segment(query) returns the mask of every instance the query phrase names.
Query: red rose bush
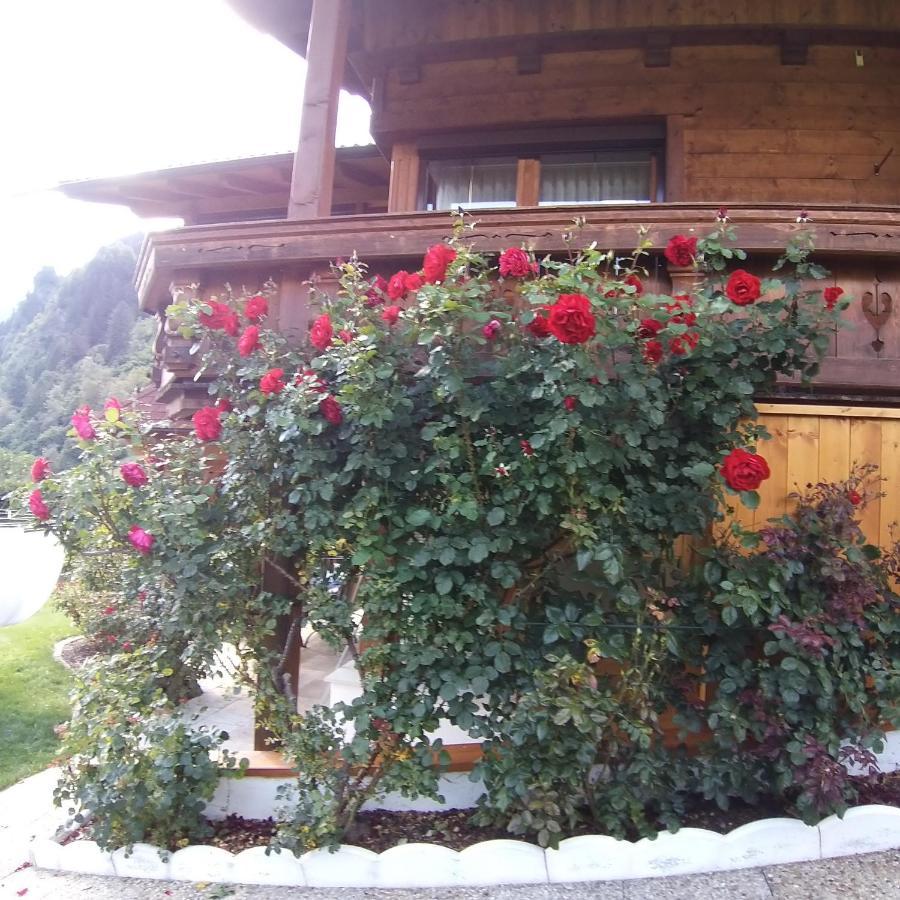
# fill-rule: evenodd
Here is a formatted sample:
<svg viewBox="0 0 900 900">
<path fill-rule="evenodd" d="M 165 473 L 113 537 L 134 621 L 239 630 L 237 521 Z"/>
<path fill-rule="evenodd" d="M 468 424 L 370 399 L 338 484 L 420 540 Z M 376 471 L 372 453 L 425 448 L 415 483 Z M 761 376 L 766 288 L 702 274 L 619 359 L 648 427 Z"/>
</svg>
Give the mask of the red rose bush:
<svg viewBox="0 0 900 900">
<path fill-rule="evenodd" d="M 661 251 L 674 266 L 696 268 L 702 279 L 692 294 L 660 295 L 644 280 L 646 248 L 626 258 L 591 247 L 565 260 L 534 260 L 524 249 L 484 255 L 458 239 L 433 245 L 404 269 L 375 277 L 356 259 L 336 265 L 337 292 L 312 291 L 308 340 L 290 343 L 270 327 L 268 294 L 178 301 L 168 313 L 208 352 L 209 393 L 178 440 L 149 454 L 131 421 L 96 424 L 88 411 L 75 426 L 87 470 L 67 481 L 47 472 L 33 514 L 71 543 L 83 540 L 86 509 L 119 562 L 111 577 L 159 597 L 170 618 L 158 629 L 179 638 L 181 658 L 203 660 L 224 639 L 246 648 L 248 667 L 259 672 L 258 708 L 303 775 L 298 807 L 277 840 L 293 849 L 337 842 L 363 800 L 383 789 L 430 795 L 442 753 L 428 735 L 447 719 L 486 744 L 480 772 L 489 789 L 483 815 L 551 844 L 562 836 L 559 822 L 591 816 L 607 831 L 653 830 L 656 815 L 676 817 L 679 793 L 703 769 L 662 742 L 659 718 L 669 708 L 696 723 L 698 680 L 733 638 L 715 631 L 720 602 L 698 592 L 671 561 L 683 534 L 702 539 L 736 499 L 752 505 L 767 476 L 765 432 L 755 423 L 754 392 L 771 391 L 778 376 L 812 376 L 838 318 L 821 293 L 803 288 L 810 271 L 805 252 L 791 252 L 794 268 L 779 282 L 738 269 L 725 222 L 708 238 L 676 236 Z M 356 701 L 295 716 L 277 658 L 267 655 L 279 617 L 302 607 L 302 619 L 355 662 L 364 691 Z M 750 779 L 765 780 L 768 756 L 746 763 Z M 380 776 L 346 790 L 348 773 L 378 770 Z M 112 493 L 105 503 L 88 485 L 99 476 Z M 530 799 L 562 804 L 558 818 Z M 156 651 L 135 646 L 130 665 Z M 630 671 L 629 691 L 609 672 Z"/>
</svg>

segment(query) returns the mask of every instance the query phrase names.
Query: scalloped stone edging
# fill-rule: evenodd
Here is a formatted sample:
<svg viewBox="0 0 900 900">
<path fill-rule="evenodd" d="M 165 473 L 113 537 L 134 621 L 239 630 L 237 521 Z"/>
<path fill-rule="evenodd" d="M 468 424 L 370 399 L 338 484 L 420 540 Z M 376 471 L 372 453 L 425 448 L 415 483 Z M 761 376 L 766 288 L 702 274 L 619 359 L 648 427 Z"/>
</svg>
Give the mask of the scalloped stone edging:
<svg viewBox="0 0 900 900">
<path fill-rule="evenodd" d="M 92 841 L 75 841 L 64 846 L 45 838 L 31 844 L 31 860 L 36 867 L 50 870 L 125 877 L 287 886 L 424 888 L 503 884 L 560 883 L 654 877 L 712 872 L 821 859 L 900 848 L 900 808 L 872 804 L 849 809 L 842 819 L 832 815 L 813 827 L 789 818 L 762 819 L 742 826 L 724 835 L 702 829 L 685 828 L 674 834 L 663 832 L 656 838 L 630 842 L 596 834 L 565 839 L 555 851 L 517 840 L 489 840 L 459 851 L 428 843 L 401 844 L 380 853 L 344 844 L 335 853 L 316 849 L 299 857 L 288 851 L 268 853 L 260 846 L 234 854 L 220 848 L 199 845 L 182 848 L 163 860 L 155 846 L 138 843 L 127 857 L 123 849 L 105 853 Z"/>
</svg>

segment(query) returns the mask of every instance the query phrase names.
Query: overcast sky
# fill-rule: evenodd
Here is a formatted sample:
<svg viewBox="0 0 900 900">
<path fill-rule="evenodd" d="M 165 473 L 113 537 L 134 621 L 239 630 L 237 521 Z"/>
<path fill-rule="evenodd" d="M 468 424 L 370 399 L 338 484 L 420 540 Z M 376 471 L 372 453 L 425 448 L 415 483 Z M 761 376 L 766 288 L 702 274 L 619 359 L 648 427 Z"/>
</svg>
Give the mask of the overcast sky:
<svg viewBox="0 0 900 900">
<path fill-rule="evenodd" d="M 222 0 L 30 0 L 3 4 L 0 13 L 0 211 L 0 320 L 24 297 L 36 272 L 47 264 L 64 273 L 87 261 L 101 245 L 128 234 L 178 223 L 139 219 L 123 208 L 69 200 L 51 189 L 61 181 L 137 172 L 191 163 L 281 152 L 296 149 L 304 67 L 303 60 L 270 37 L 253 30 Z M 359 143 L 368 140 L 368 108 L 362 100 L 343 95 L 338 130 L 338 144 Z"/>
</svg>

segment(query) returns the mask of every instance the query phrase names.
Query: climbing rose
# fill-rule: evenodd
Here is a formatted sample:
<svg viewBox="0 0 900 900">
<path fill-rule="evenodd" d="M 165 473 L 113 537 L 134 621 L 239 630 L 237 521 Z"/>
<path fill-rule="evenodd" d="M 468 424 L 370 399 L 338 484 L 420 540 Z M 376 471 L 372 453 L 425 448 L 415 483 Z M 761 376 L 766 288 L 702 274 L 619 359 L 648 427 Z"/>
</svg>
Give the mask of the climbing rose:
<svg viewBox="0 0 900 900">
<path fill-rule="evenodd" d="M 96 438 L 96 432 L 91 423 L 90 418 L 91 409 L 87 406 L 83 406 L 75 411 L 71 419 L 71 423 L 80 439 L 85 440 L 92 440 Z"/>
<path fill-rule="evenodd" d="M 541 307 L 537 310 L 533 319 L 525 328 L 536 337 L 541 338 L 548 337 L 551 333 L 547 316 L 550 307 L 546 305 Z"/>
<path fill-rule="evenodd" d="M 674 266 L 681 268 L 686 268 L 692 266 L 697 252 L 697 239 L 694 237 L 689 238 L 682 235 L 677 235 L 670 238 L 664 252 L 665 258 Z"/>
<path fill-rule="evenodd" d="M 532 446 L 529 441 L 524 439 L 520 441 L 520 445 L 523 455 L 529 457 L 533 455 L 534 451 Z"/>
<path fill-rule="evenodd" d="M 138 526 L 134 525 L 130 529 L 128 533 L 128 540 L 135 549 L 144 556 L 150 553 L 155 542 L 154 536 Z"/>
<path fill-rule="evenodd" d="M 758 489 L 762 481 L 770 477 L 770 471 L 766 460 L 761 456 L 737 447 L 730 452 L 721 465 L 721 473 L 727 485 L 735 491 L 754 491 Z"/>
<path fill-rule="evenodd" d="M 850 490 L 847 496 L 850 503 L 855 506 L 859 505 L 862 501 L 862 497 L 857 490 Z"/>
<path fill-rule="evenodd" d="M 493 341 L 498 335 L 502 328 L 501 323 L 495 319 L 485 325 L 482 329 L 483 336 L 489 341 Z"/>
<path fill-rule="evenodd" d="M 283 381 L 284 370 L 280 368 L 276 368 L 268 371 L 260 380 L 259 388 L 265 395 L 277 394 L 281 392 L 287 384 Z"/>
<path fill-rule="evenodd" d="M 195 412 L 192 418 L 195 434 L 200 441 L 205 442 L 218 440 L 222 431 L 220 420 L 221 410 L 215 407 L 206 406 Z"/>
<path fill-rule="evenodd" d="M 840 297 L 844 292 L 842 288 L 838 286 L 834 286 L 824 289 L 823 296 L 827 310 L 832 310 Z"/>
<path fill-rule="evenodd" d="M 50 473 L 50 465 L 47 459 L 43 457 L 39 457 L 34 460 L 31 469 L 31 478 L 34 483 L 37 483 L 45 479 Z"/>
<path fill-rule="evenodd" d="M 395 300 L 401 299 L 409 292 L 414 292 L 419 290 L 425 282 L 423 277 L 417 273 L 410 274 L 404 270 L 400 270 L 392 276 L 388 282 L 387 290 L 387 294 L 390 299 Z"/>
<path fill-rule="evenodd" d="M 339 404 L 332 396 L 326 396 L 319 402 L 319 409 L 323 416 L 330 424 L 339 425 L 343 420 L 343 414 Z"/>
<path fill-rule="evenodd" d="M 654 339 L 646 341 L 642 348 L 642 354 L 645 361 L 651 363 L 658 363 L 662 360 L 663 354 L 663 346 L 660 341 Z"/>
<path fill-rule="evenodd" d="M 326 313 L 319 316 L 314 322 L 310 330 L 310 341 L 317 350 L 324 351 L 331 343 L 333 335 L 333 329 L 329 315 Z"/>
<path fill-rule="evenodd" d="M 425 254 L 423 264 L 423 276 L 425 282 L 433 284 L 444 280 L 448 266 L 455 260 L 457 255 L 455 250 L 445 243 L 439 243 L 429 248 Z"/>
<path fill-rule="evenodd" d="M 120 466 L 120 474 L 124 481 L 129 485 L 135 487 L 139 487 L 147 484 L 148 478 L 144 469 L 138 463 L 125 463 Z"/>
<path fill-rule="evenodd" d="M 670 324 L 684 324 L 690 326 L 694 325 L 697 319 L 696 314 L 689 311 L 693 306 L 693 299 L 687 295 L 682 295 L 673 296 L 673 303 L 665 305 L 664 309 L 671 314 Z"/>
<path fill-rule="evenodd" d="M 528 253 L 521 248 L 510 248 L 502 252 L 499 261 L 499 272 L 501 277 L 506 278 L 526 277 L 531 274 L 538 274 L 538 264 L 532 261 Z"/>
<path fill-rule="evenodd" d="M 572 411 L 576 408 L 577 404 L 577 399 L 574 395 L 569 395 L 564 398 L 563 404 L 566 410 Z"/>
<path fill-rule="evenodd" d="M 583 343 L 593 337 L 596 331 L 596 324 L 589 299 L 581 294 L 564 294 L 559 297 L 556 303 L 549 307 L 548 327 L 551 333 L 561 342 L 569 344 L 578 344 Z"/>
<path fill-rule="evenodd" d="M 31 512 L 38 520 L 43 521 L 47 520 L 50 516 L 50 512 L 43 499 L 41 489 L 35 489 L 29 496 L 28 504 Z"/>
<path fill-rule="evenodd" d="M 347 329 L 343 329 L 338 332 L 338 337 L 346 344 L 350 343 L 353 339 L 353 333 Z"/>
<path fill-rule="evenodd" d="M 740 269 L 734 271 L 730 276 L 726 285 L 726 294 L 733 303 L 740 306 L 750 305 L 761 295 L 760 279 L 744 270 Z"/>
<path fill-rule="evenodd" d="M 248 322 L 255 323 L 259 323 L 262 319 L 268 315 L 268 303 L 265 297 L 261 295 L 256 295 L 249 300 L 246 305 L 244 311 L 244 315 Z"/>
<path fill-rule="evenodd" d="M 242 357 L 250 356 L 254 351 L 260 347 L 259 334 L 259 328 L 254 325 L 249 325 L 244 331 L 239 340 L 237 345 L 239 354 Z"/>
<path fill-rule="evenodd" d="M 393 305 L 385 308 L 381 314 L 381 318 L 390 326 L 395 325 L 398 320 L 400 312 L 400 306 Z"/>
</svg>

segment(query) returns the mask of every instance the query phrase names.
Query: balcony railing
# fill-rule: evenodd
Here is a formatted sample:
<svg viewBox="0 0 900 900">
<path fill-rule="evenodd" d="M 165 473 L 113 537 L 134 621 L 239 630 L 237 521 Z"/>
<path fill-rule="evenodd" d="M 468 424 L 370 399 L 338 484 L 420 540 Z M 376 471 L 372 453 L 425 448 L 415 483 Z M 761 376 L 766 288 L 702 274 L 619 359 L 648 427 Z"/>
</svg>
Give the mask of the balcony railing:
<svg viewBox="0 0 900 900">
<path fill-rule="evenodd" d="M 446 213 L 421 212 L 337 217 L 311 220 L 274 220 L 191 227 L 151 235 L 145 243 L 138 263 L 136 282 L 142 307 L 160 314 L 161 328 L 157 349 L 164 398 L 173 401 L 172 413 L 188 413 L 192 404 L 172 399 L 189 387 L 185 378 L 193 364 L 175 337 L 165 332 L 164 312 L 175 288 L 197 285 L 202 296 L 214 295 L 227 283 L 252 290 L 271 279 L 280 287 L 276 320 L 278 327 L 303 333 L 309 315 L 307 280 L 315 275 L 329 281 L 329 263 L 356 253 L 375 272 L 389 274 L 397 268 L 418 267 L 424 249 L 452 233 L 452 222 Z M 789 204 L 731 205 L 728 213 L 739 243 L 751 255 L 745 266 L 762 274 L 790 238 L 805 230 L 813 233 L 819 259 L 853 300 L 816 382 L 812 386 L 782 385 L 782 393 L 814 400 L 900 405 L 900 328 L 893 304 L 900 294 L 900 207 L 807 207 L 807 221 L 798 222 L 800 210 Z M 469 217 L 465 239 L 481 251 L 498 252 L 510 246 L 528 246 L 539 254 L 567 252 L 566 233 L 575 246 L 596 242 L 599 247 L 627 253 L 637 245 L 639 227 L 653 249 L 648 261 L 650 289 L 668 293 L 683 275 L 669 272 L 661 253 L 672 234 L 704 235 L 713 229 L 718 206 L 711 204 L 672 203 L 668 204 L 524 208 L 484 211 Z M 585 220 L 575 234 L 574 217 Z"/>
</svg>

